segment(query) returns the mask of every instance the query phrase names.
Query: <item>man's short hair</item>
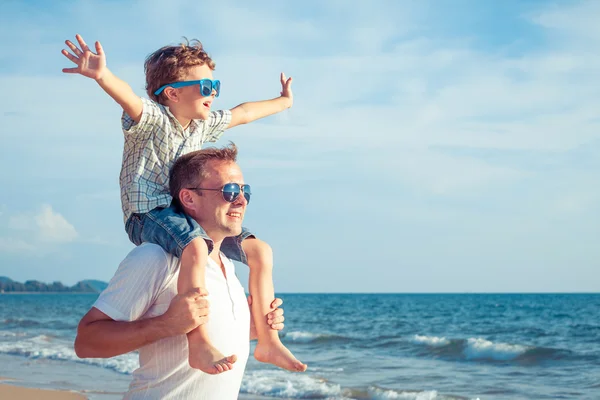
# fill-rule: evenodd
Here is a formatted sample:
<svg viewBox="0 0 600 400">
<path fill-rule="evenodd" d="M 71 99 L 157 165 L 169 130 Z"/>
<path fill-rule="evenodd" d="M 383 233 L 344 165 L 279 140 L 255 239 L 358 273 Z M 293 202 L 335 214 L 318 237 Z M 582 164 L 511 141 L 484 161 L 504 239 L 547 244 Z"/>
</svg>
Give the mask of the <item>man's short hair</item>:
<svg viewBox="0 0 600 400">
<path fill-rule="evenodd" d="M 163 86 L 172 83 L 185 80 L 186 75 L 191 67 L 206 64 L 211 70 L 215 70 L 215 63 L 204 49 L 202 43 L 195 39 L 189 41 L 184 38 L 186 41 L 176 46 L 165 46 L 155 51 L 146 58 L 144 65 L 146 80 L 146 90 L 149 98 L 163 105 L 166 98 L 164 91 L 157 96 L 153 93 Z"/>
<path fill-rule="evenodd" d="M 235 143 L 231 142 L 226 147 L 220 148 L 210 147 L 189 153 L 182 156 L 176 160 L 170 171 L 169 182 L 169 189 L 175 205 L 181 209 L 181 205 L 179 201 L 179 194 L 182 189 L 199 187 L 202 183 L 204 179 L 208 178 L 207 163 L 213 161 L 229 162 L 236 163 L 238 151 Z"/>
</svg>

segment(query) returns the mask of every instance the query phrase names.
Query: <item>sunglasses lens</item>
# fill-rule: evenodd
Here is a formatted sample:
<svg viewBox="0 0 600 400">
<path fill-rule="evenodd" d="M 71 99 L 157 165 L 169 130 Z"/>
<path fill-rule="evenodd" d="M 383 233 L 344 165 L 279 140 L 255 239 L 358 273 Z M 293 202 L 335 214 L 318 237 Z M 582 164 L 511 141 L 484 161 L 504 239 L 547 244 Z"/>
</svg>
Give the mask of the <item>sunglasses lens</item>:
<svg viewBox="0 0 600 400">
<path fill-rule="evenodd" d="M 203 80 L 200 85 L 200 91 L 202 96 L 207 97 L 211 95 L 212 91 L 212 82 L 209 80 Z"/>
<path fill-rule="evenodd" d="M 238 184 L 234 183 L 231 183 L 224 186 L 222 191 L 224 200 L 228 202 L 233 202 L 239 196 L 240 192 L 240 188 Z"/>
<path fill-rule="evenodd" d="M 242 187 L 245 199 L 246 199 L 247 203 L 251 202 L 250 201 L 251 195 L 251 190 L 250 185 L 246 184 L 242 186 Z"/>
<path fill-rule="evenodd" d="M 221 85 L 219 80 L 215 80 L 214 82 L 213 80 L 213 86 L 216 92 L 216 97 L 219 97 L 220 91 L 220 87 Z"/>
</svg>

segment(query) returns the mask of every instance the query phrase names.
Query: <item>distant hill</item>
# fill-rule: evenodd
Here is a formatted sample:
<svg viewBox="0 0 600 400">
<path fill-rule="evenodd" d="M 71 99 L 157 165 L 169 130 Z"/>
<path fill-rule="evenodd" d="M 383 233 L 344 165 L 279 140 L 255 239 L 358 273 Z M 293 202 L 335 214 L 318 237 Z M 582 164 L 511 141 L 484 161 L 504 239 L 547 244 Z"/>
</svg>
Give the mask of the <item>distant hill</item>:
<svg viewBox="0 0 600 400">
<path fill-rule="evenodd" d="M 7 277 L 0 277 L 0 293 L 21 292 L 72 293 L 99 293 L 106 288 L 108 284 L 104 282 L 96 280 L 87 280 L 81 281 L 72 286 L 64 286 L 61 282 L 45 283 L 34 280 L 29 280 L 23 283 L 17 282 Z"/>
<path fill-rule="evenodd" d="M 94 289 L 95 291 L 99 293 L 103 291 L 108 285 L 108 283 L 102 281 L 96 280 L 84 280 L 80 282 L 88 285 Z"/>
</svg>

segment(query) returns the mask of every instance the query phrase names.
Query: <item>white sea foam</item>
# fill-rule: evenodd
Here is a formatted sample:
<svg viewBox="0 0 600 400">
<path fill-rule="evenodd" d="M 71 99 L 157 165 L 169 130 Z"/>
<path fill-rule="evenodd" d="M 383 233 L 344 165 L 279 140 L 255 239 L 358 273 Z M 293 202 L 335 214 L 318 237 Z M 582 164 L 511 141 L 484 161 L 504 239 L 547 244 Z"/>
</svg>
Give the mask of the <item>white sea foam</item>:
<svg viewBox="0 0 600 400">
<path fill-rule="evenodd" d="M 370 387 L 368 391 L 371 397 L 376 400 L 398 399 L 405 400 L 436 400 L 455 399 L 457 397 L 440 395 L 436 390 L 428 391 L 402 391 L 378 388 L 376 387 Z M 474 400 L 479 400 L 479 398 L 475 398 Z"/>
<path fill-rule="evenodd" d="M 23 332 L 4 331 L 0 331 L 0 337 L 10 338 L 27 336 L 27 334 Z"/>
<path fill-rule="evenodd" d="M 439 400 L 437 391 L 401 391 L 389 390 L 372 387 L 368 390 L 373 399 L 380 400 L 394 399 L 411 400 Z"/>
<path fill-rule="evenodd" d="M 427 346 L 439 347 L 448 345 L 451 341 L 444 337 L 414 335 L 413 340 L 412 338 L 413 343 L 422 344 L 429 345 Z"/>
<path fill-rule="evenodd" d="M 281 371 L 267 371 L 264 370 L 247 372 L 242 383 L 241 392 L 243 393 L 267 396 L 279 398 L 326 398 L 345 399 L 341 386 L 327 381 L 306 375 L 294 375 Z"/>
<path fill-rule="evenodd" d="M 122 373 L 129 374 L 139 366 L 137 354 L 131 353 L 107 359 L 98 359 L 94 358 L 86 359 L 82 359 L 78 358 L 74 351 L 72 342 L 61 340 L 51 336 L 45 335 L 41 335 L 14 342 L 0 342 L 0 353 L 10 354 L 28 357 L 29 358 L 71 361 L 95 365 Z"/>
<path fill-rule="evenodd" d="M 489 359 L 501 361 L 505 361 L 514 359 L 530 349 L 527 346 L 502 343 L 496 343 L 480 338 L 468 338 L 466 346 L 464 350 L 464 354 L 467 359 Z"/>
<path fill-rule="evenodd" d="M 294 342 L 301 343 L 309 343 L 321 339 L 325 339 L 333 337 L 333 335 L 324 333 L 317 333 L 298 331 L 293 331 L 285 334 L 285 339 L 290 340 Z"/>
<path fill-rule="evenodd" d="M 320 367 L 311 365 L 310 367 L 310 371 L 312 372 L 329 373 L 343 372 L 344 370 L 344 368 L 340 367 L 336 368 L 326 367 Z"/>
</svg>

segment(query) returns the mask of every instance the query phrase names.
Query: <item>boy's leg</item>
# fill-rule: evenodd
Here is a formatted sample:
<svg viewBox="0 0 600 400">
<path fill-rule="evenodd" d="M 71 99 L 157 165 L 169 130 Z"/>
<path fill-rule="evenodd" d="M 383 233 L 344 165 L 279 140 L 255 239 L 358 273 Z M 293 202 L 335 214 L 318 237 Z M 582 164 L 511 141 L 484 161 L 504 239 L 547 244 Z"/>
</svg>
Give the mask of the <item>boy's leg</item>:
<svg viewBox="0 0 600 400">
<path fill-rule="evenodd" d="M 272 272 L 273 268 L 273 255 L 271 247 L 266 243 L 258 239 L 250 238 L 242 241 L 242 248 L 245 253 L 250 270 L 249 275 L 249 290 L 252 297 L 251 311 L 258 337 L 258 342 L 254 352 L 255 358 L 259 361 L 272 364 L 291 371 L 304 372 L 308 367 L 295 358 L 293 354 L 280 341 L 278 331 L 271 329 L 267 322 L 267 314 L 272 311 L 271 304 L 275 297 Z"/>
<path fill-rule="evenodd" d="M 233 369 L 233 364 L 238 360 L 236 355 L 225 356 L 212 345 L 205 325 L 200 325 L 187 334 L 189 351 L 188 358 L 190 366 L 210 374 L 216 374 Z M 190 242 L 182 251 L 181 258 L 180 270 L 177 283 L 178 293 L 186 293 L 192 289 L 197 287 L 206 288 L 205 277 L 205 271 L 208 258 L 208 246 L 203 238 L 197 237 Z"/>
<path fill-rule="evenodd" d="M 149 242 L 157 244 L 170 253 L 180 258 L 180 268 L 177 285 L 178 293 L 186 293 L 197 287 L 206 288 L 205 275 L 205 270 L 208 259 L 209 249 L 207 242 L 212 246 L 212 242 L 196 221 L 170 206 L 169 208 L 153 210 L 146 215 L 142 230 L 141 241 Z M 216 374 L 230 370 L 237 358 L 234 354 L 226 357 L 212 345 L 205 325 L 201 325 L 187 334 L 189 351 L 188 357 L 190 366 L 211 374 Z"/>
</svg>

